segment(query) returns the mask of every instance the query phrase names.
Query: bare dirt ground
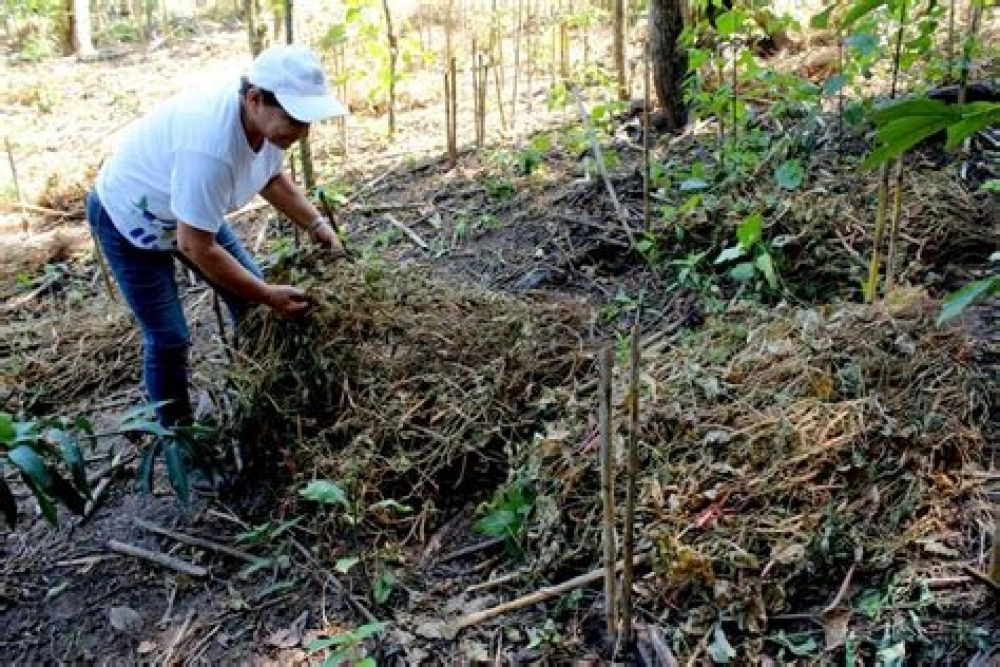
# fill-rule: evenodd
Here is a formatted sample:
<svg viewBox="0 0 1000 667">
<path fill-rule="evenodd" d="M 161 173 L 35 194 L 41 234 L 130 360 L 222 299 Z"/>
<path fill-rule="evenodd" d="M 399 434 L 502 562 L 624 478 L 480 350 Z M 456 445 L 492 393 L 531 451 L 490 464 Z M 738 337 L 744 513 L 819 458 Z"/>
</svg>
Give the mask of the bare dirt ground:
<svg viewBox="0 0 1000 667">
<path fill-rule="evenodd" d="M 150 496 L 136 490 L 134 468 L 144 442 L 111 437 L 92 455 L 97 470 L 111 468 L 107 496 L 86 519 L 65 517 L 55 530 L 36 517 L 4 536 L 0 577 L 0 662 L 7 664 L 75 663 L 96 664 L 305 664 L 308 639 L 391 617 L 396 624 L 377 648 L 379 664 L 522 664 L 551 657 L 596 660 L 601 621 L 597 595 L 586 594 L 573 612 L 551 607 L 522 611 L 490 626 L 470 629 L 454 639 L 436 623 L 443 616 L 474 611 L 501 602 L 500 586 L 481 586 L 504 562 L 503 546 L 473 535 L 470 528 L 478 495 L 451 499 L 451 508 L 401 544 L 412 574 L 383 605 L 372 607 L 361 577 L 328 577 L 307 531 L 273 535 L 282 517 L 281 497 L 261 481 L 217 492 L 200 486 L 191 505 L 179 506 L 161 474 Z M 517 152 L 501 142 L 479 152 L 464 150 L 454 170 L 442 158 L 441 111 L 427 92 L 437 83 L 415 84 L 394 142 L 384 140 L 384 117 L 359 113 L 350 119 L 350 157 L 339 157 L 340 128 L 332 124 L 316 128 L 312 139 L 321 184 L 348 197 L 340 215 L 355 248 L 376 250 L 392 263 L 430 265 L 455 279 L 514 294 L 542 290 L 587 302 L 597 313 L 630 313 L 635 295 L 647 294 L 643 323 L 649 330 L 697 328 L 705 310 L 704 296 L 689 287 L 667 288 L 671 277 L 652 270 L 629 248 L 599 176 L 587 172 L 580 155 L 559 152 L 545 169 L 513 179 L 500 165 Z M 105 150 L 125 124 L 165 96 L 206 75 L 229 76 L 246 64 L 244 34 L 217 32 L 161 48 L 88 63 L 66 60 L 4 65 L 0 111 L 11 138 L 28 216 L 7 198 L 0 221 L 0 293 L 4 317 L 20 326 L 36 351 L 0 366 L 0 379 L 19 390 L 2 396 L 4 410 L 79 411 L 94 415 L 99 428 L 114 429 L 114 416 L 140 399 L 137 339 L 123 338 L 122 306 L 110 301 L 89 252 L 81 198 Z M 209 415 L 226 405 L 215 381 L 227 365 L 206 289 L 193 283 L 186 293 L 195 341 L 192 381 L 201 410 Z M 31 356 L 94 368 L 71 386 L 48 386 L 33 403 L 16 379 Z M 616 139 L 625 166 L 613 175 L 614 186 L 635 220 L 641 219 L 640 149 L 633 125 Z M 520 101 L 521 135 L 574 122 L 574 109 L 549 111 L 546 85 L 539 81 Z M 259 206 L 235 215 L 239 233 L 267 264 L 270 250 L 288 233 Z M 181 574 L 108 550 L 109 539 L 144 547 L 206 567 L 208 576 Z M 919 247 L 924 263 L 909 276 L 916 280 L 950 264 L 936 259 L 983 241 L 974 235 L 940 247 Z M 87 344 L 61 348 L 59 333 L 68 321 L 107 330 L 108 322 L 122 322 L 104 341 L 96 332 Z M 996 206 L 958 198 L 945 203 L 961 210 L 968 228 L 987 226 Z M 630 318 L 597 317 L 584 338 L 627 331 Z M 148 524 L 230 546 L 229 552 L 188 544 L 149 530 Z M 864 239 L 859 222 L 831 242 L 856 255 Z M 788 208 L 791 219 L 806 219 L 812 203 L 803 198 Z M 870 188 L 870 181 L 844 181 L 845 196 Z M 472 138 L 471 116 L 462 117 L 460 137 Z M 871 197 L 854 211 L 859 219 L 872 208 Z M 965 268 L 951 264 L 952 280 L 969 274 Z M 548 618 L 560 617 L 559 641 Z M 23 496 L 22 511 L 30 514 L 32 504 Z M 936 191 L 923 203 L 933 209 Z"/>
</svg>

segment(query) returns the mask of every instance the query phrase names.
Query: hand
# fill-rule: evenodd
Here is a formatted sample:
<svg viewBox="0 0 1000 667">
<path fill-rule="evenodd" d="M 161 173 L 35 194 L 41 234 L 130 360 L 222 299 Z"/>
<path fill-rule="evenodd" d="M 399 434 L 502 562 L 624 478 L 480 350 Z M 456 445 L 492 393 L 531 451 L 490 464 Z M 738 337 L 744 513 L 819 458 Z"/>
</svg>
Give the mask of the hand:
<svg viewBox="0 0 1000 667">
<path fill-rule="evenodd" d="M 332 251 L 337 256 L 345 255 L 346 253 L 342 243 L 336 233 L 328 222 L 323 222 L 312 230 L 310 234 L 313 242 Z"/>
<path fill-rule="evenodd" d="M 288 285 L 271 285 L 268 290 L 266 305 L 285 317 L 294 317 L 304 314 L 312 304 L 309 298 L 301 289 Z"/>
</svg>

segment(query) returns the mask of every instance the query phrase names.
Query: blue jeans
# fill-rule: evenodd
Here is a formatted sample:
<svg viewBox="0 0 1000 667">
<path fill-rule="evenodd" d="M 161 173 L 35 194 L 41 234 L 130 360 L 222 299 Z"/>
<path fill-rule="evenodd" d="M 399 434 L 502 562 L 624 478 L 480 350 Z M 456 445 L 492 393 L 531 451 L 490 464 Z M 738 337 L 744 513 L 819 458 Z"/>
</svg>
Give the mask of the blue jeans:
<svg viewBox="0 0 1000 667">
<path fill-rule="evenodd" d="M 188 395 L 187 357 L 190 344 L 190 335 L 175 279 L 175 256 L 201 275 L 200 271 L 178 253 L 137 248 L 118 231 L 96 194 L 92 192 L 87 197 L 86 211 L 92 232 L 123 295 L 138 322 L 144 336 L 143 377 L 149 400 L 154 403 L 167 402 L 156 410 L 161 425 L 172 426 L 191 417 L 191 408 Z M 246 268 L 260 278 L 263 274 L 228 225 L 224 223 L 216 236 L 216 241 Z M 225 289 L 213 285 L 226 304 L 234 322 L 238 322 L 251 304 Z"/>
</svg>

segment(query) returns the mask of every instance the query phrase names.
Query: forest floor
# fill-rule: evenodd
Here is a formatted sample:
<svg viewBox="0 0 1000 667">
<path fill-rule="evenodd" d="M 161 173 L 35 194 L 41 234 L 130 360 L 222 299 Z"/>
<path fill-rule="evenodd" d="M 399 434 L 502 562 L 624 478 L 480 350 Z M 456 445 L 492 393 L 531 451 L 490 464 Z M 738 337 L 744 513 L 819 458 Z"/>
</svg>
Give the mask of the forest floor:
<svg viewBox="0 0 1000 667">
<path fill-rule="evenodd" d="M 999 350 L 995 302 L 974 310 L 950 336 L 928 334 L 940 296 L 986 269 L 984 248 L 995 248 L 996 198 L 976 190 L 996 166 L 995 157 L 975 155 L 964 179 L 935 145 L 913 159 L 903 183 L 907 198 L 899 282 L 912 288 L 899 307 L 856 313 L 875 203 L 875 174 L 859 174 L 821 131 L 805 187 L 785 192 L 747 180 L 730 199 L 703 202 L 706 214 L 654 255 L 630 250 L 628 235 L 583 142 L 533 145 L 493 139 L 482 151 L 464 148 L 454 168 L 442 156 L 441 115 L 433 95 L 414 96 L 399 115 L 397 137 L 384 139 L 384 118 L 360 112 L 351 118 L 349 158 L 338 155 L 341 134 L 335 122 L 315 129 L 312 139 L 319 181 L 336 199 L 352 248 L 399 271 L 428 268 L 441 284 L 587 312 L 577 330 L 582 368 L 574 368 L 565 411 L 532 425 L 540 448 L 566 445 L 572 456 L 597 460 L 592 438 L 594 351 L 604 340 L 624 344 L 637 317 L 650 350 L 719 345 L 713 323 L 741 326 L 746 344 L 785 314 L 798 324 L 806 312 L 859 328 L 827 333 L 850 357 L 867 322 L 882 322 L 894 332 L 880 349 L 926 344 L 942 376 L 935 381 L 962 442 L 931 448 L 927 468 L 900 455 L 898 469 L 850 500 L 850 512 L 876 512 L 895 501 L 899 478 L 942 497 L 919 506 L 933 518 L 885 555 L 860 527 L 865 556 L 829 557 L 830 573 L 805 564 L 797 543 L 773 550 L 765 570 L 795 569 L 814 585 L 779 605 L 762 627 L 748 628 L 731 617 L 697 618 L 709 603 L 688 591 L 700 575 L 660 567 L 641 572 L 638 663 L 667 664 L 665 643 L 690 663 L 731 660 L 819 664 L 854 650 L 866 664 L 931 664 L 995 664 L 998 632 L 990 592 L 974 573 L 987 570 L 988 493 L 995 482 L 996 410 L 980 386 L 995 376 Z M 377 559 L 397 564 L 384 596 L 373 590 L 372 572 L 331 570 L 356 532 L 300 519 L 292 492 L 256 478 L 219 491 L 199 484 L 189 505 L 179 504 L 159 471 L 151 494 L 141 493 L 134 481 L 145 438 L 113 437 L 101 440 L 88 459 L 108 483 L 102 500 L 83 518 L 64 515 L 55 529 L 41 519 L 25 491 L 19 498 L 25 520 L 0 543 L 0 663 L 305 664 L 308 644 L 378 619 L 392 623 L 376 640 L 360 641 L 381 664 L 522 664 L 573 659 L 596 665 L 602 657 L 600 582 L 454 633 L 447 621 L 595 569 L 597 546 L 555 545 L 567 553 L 520 568 L 503 543 L 474 532 L 478 508 L 513 475 L 505 466 L 451 487 L 440 479 L 416 517 L 391 527 L 391 560 L 382 536 Z M 228 76 L 243 65 L 244 34 L 220 32 L 109 60 L 4 64 L 0 104 L 26 207 L 6 187 L 0 217 L 0 293 L 3 328 L 0 409 L 31 414 L 87 414 L 99 430 L 114 431 L 117 416 L 142 400 L 139 340 L 121 304 L 110 299 L 90 250 L 81 201 L 108 142 L 137 114 L 201 76 Z M 711 261 L 697 256 L 698 242 L 728 245 L 736 238 L 725 207 L 766 200 L 785 242 L 784 292 L 755 302 L 738 287 L 710 287 Z M 193 333 L 192 384 L 201 415 L 212 416 L 228 408 L 221 381 L 229 365 L 206 288 L 195 281 L 184 291 Z M 699 489 L 699 503 L 686 508 L 684 484 L 657 477 L 642 492 L 661 514 L 693 511 L 680 534 L 704 534 L 756 509 L 745 487 Z M 608 177 L 637 235 L 643 223 L 641 126 L 636 115 L 617 116 L 609 144 L 619 161 Z M 521 97 L 519 136 L 568 135 L 580 124 L 574 105 L 551 109 L 547 80 Z M 267 267 L 288 253 L 288 232 L 264 207 L 252 206 L 233 217 L 240 234 Z M 656 135 L 653 158 L 680 171 L 703 151 L 697 123 L 680 135 Z M 203 565 L 205 573 L 184 574 L 108 549 L 112 539 Z M 740 560 L 739 530 L 731 528 L 729 546 L 701 544 L 704 557 Z M 719 602 L 745 582 L 718 575 L 709 587 Z M 683 578 L 684 594 L 658 591 L 657 576 Z M 684 425 L 692 439 L 703 425 L 664 415 L 668 434 Z M 688 377 L 692 392 L 729 391 L 740 382 L 727 374 L 722 391 Z M 821 497 L 838 483 L 821 484 L 806 473 L 799 484 Z M 665 556 L 670 540 L 658 541 L 659 555 L 681 563 L 686 547 Z M 183 543 L 177 534 L 200 537 L 229 550 Z M 551 550 L 537 517 L 532 546 Z M 826 415 L 819 434 L 854 419 Z M 648 381 L 668 387 L 669 372 L 650 369 Z M 471 114 L 462 113 L 458 135 L 472 138 Z M 656 214 L 683 201 L 666 196 L 653 202 Z M 711 464 L 715 475 L 738 475 L 722 460 Z M 845 149 L 857 157 L 865 143 L 854 136 Z M 706 447 L 720 445 L 719 428 L 707 431 Z M 891 635 L 898 611 L 909 634 Z M 597 488 L 569 474 L 565 485 Z M 776 351 L 770 363 L 779 367 L 788 354 Z M 321 465 L 299 460 L 296 466 L 306 472 Z M 523 169 L 523 160 L 541 160 L 538 169 Z M 918 391 L 930 379 L 908 379 Z M 962 378 L 956 390 L 945 377 Z"/>
</svg>

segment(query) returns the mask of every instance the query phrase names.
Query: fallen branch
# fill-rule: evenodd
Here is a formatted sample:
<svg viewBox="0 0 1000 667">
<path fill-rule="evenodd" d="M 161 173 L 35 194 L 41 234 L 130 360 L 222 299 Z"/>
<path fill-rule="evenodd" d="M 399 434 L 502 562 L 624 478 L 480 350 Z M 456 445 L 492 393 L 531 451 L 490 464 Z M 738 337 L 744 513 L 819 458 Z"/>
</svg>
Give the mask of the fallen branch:
<svg viewBox="0 0 1000 667">
<path fill-rule="evenodd" d="M 478 612 L 471 613 L 456 620 L 451 626 L 455 631 L 478 624 L 509 612 L 533 605 L 604 579 L 606 571 L 604 566 L 551 587 L 546 587 L 522 597 Z M 633 562 L 633 566 L 638 566 L 648 561 L 650 557 L 649 553 L 637 554 Z M 624 567 L 624 561 L 619 561 L 616 566 L 616 571 L 621 571 Z"/>
<path fill-rule="evenodd" d="M 628 221 L 628 213 L 619 200 L 612 184 L 605 165 L 601 148 L 591 125 L 590 120 L 586 113 L 578 90 L 574 87 L 573 91 L 581 121 L 584 125 L 589 139 L 596 163 L 620 222 L 628 238 L 630 247 L 635 247 L 636 243 L 633 232 Z"/>
<path fill-rule="evenodd" d="M 429 244 L 413 230 L 390 214 L 386 213 L 384 217 L 394 226 L 402 231 L 417 245 L 424 250 L 429 250 Z"/>
<path fill-rule="evenodd" d="M 457 550 L 449 553 L 439 558 L 437 563 L 442 563 L 475 553 L 479 551 L 487 549 L 504 542 L 505 538 L 500 537 L 486 540 Z"/>
<path fill-rule="evenodd" d="M 207 549 L 220 553 L 254 564 L 268 560 L 241 550 L 198 537 L 176 532 L 135 517 L 134 524 L 139 527 L 182 543 Z"/>
<path fill-rule="evenodd" d="M 143 559 L 169 569 L 194 577 L 205 577 L 208 573 L 208 569 L 187 562 L 162 553 L 150 551 L 143 548 L 109 539 L 107 546 L 111 551 Z"/>
</svg>

